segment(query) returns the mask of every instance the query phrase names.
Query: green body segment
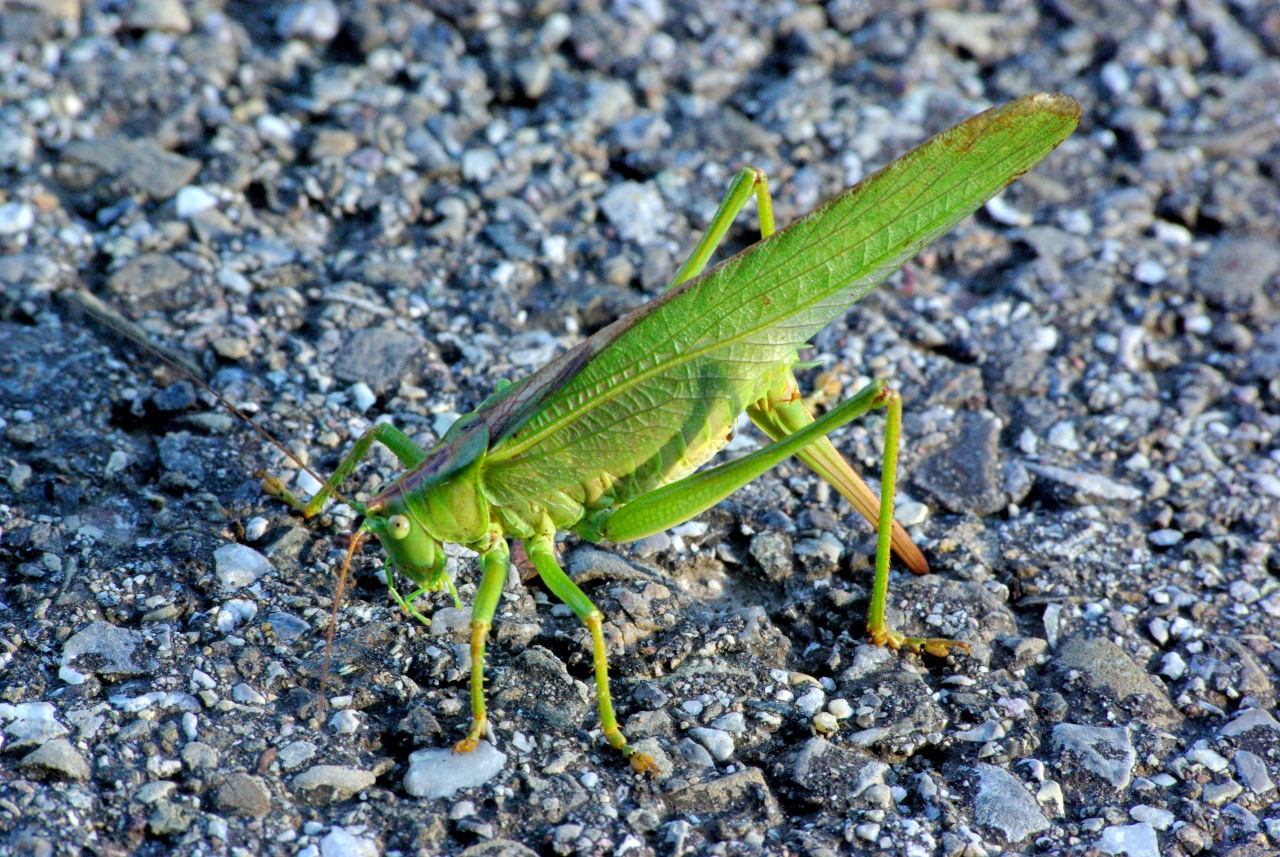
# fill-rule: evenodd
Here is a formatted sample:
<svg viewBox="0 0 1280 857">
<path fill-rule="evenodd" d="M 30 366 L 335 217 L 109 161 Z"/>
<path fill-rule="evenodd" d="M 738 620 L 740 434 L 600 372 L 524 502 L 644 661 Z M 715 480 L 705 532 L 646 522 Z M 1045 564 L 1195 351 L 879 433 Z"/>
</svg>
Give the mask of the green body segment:
<svg viewBox="0 0 1280 857">
<path fill-rule="evenodd" d="M 410 603 L 419 592 L 447 587 L 442 542 L 455 542 L 479 551 L 483 570 L 471 619 L 473 727 L 457 749 L 473 749 L 487 728 L 483 688 L 485 643 L 506 577 L 508 536 L 521 539 L 546 587 L 572 608 L 590 629 L 601 720 L 606 738 L 641 770 L 653 770 L 653 761 L 629 747 L 619 730 L 610 699 L 601 614 L 554 560 L 555 532 L 572 529 L 588 539 L 631 540 L 686 520 L 790 454 L 797 455 L 840 491 L 878 529 L 876 571 L 866 632 L 874 643 L 944 654 L 955 642 L 903 636 L 884 621 L 891 545 L 916 572 L 927 568 L 920 553 L 891 518 L 901 406 L 898 394 L 877 382 L 816 422 L 797 394 L 792 368 L 805 341 L 900 265 L 1052 151 L 1075 128 L 1080 107 L 1064 96 L 1034 95 L 984 113 L 944 132 L 776 234 L 763 173 L 742 170 L 704 237 L 665 293 L 586 340 L 523 381 L 502 388 L 454 426 L 437 447 L 425 454 L 402 434 L 382 425 L 366 433 L 306 510 L 313 513 L 376 439 L 391 448 L 410 471 L 365 505 L 363 530 L 378 535 L 393 566 L 417 583 L 418 591 L 399 602 L 421 619 Z M 881 503 L 824 436 L 872 407 L 887 410 Z M 754 195 L 760 204 L 763 241 L 698 276 L 739 210 Z M 743 411 L 776 441 L 755 454 L 704 473 L 689 475 L 724 446 Z"/>
</svg>

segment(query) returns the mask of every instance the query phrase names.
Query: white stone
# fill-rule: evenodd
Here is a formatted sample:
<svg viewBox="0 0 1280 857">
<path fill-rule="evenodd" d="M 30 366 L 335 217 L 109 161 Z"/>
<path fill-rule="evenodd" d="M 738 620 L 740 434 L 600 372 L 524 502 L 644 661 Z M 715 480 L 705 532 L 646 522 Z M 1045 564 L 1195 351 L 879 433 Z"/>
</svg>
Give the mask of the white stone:
<svg viewBox="0 0 1280 857">
<path fill-rule="evenodd" d="M 376 841 L 370 838 L 356 835 L 341 827 L 336 827 L 320 841 L 320 852 L 323 857 L 379 857 L 380 851 Z"/>
<path fill-rule="evenodd" d="M 178 216 L 185 219 L 204 211 L 216 207 L 218 203 L 218 198 L 201 186 L 188 186 L 181 189 L 175 197 L 175 205 Z"/>
<path fill-rule="evenodd" d="M 1117 825 L 1105 828 L 1094 846 L 1099 850 L 1114 855 L 1127 855 L 1127 857 L 1161 857 L 1155 830 L 1149 823 L 1140 822 L 1135 824 L 1123 826 Z"/>
<path fill-rule="evenodd" d="M 414 797 L 427 798 L 451 798 L 458 790 L 484 785 L 500 773 L 507 757 L 486 741 L 481 741 L 476 749 L 470 752 L 456 752 L 451 748 L 436 748 L 417 751 L 409 756 L 410 765 L 404 781 L 406 791 Z"/>
<path fill-rule="evenodd" d="M 259 552 L 245 545 L 230 542 L 214 551 L 215 571 L 222 586 L 228 589 L 240 589 L 253 583 L 271 571 L 272 567 L 269 560 Z"/>
</svg>

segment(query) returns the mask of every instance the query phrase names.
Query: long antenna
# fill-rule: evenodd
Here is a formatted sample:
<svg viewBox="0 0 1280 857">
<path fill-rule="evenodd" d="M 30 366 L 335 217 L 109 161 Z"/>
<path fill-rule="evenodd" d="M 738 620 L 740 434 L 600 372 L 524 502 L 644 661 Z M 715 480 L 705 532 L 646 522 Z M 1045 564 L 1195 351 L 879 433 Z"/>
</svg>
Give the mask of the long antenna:
<svg viewBox="0 0 1280 857">
<path fill-rule="evenodd" d="M 326 694 L 327 680 L 331 664 L 333 643 L 339 610 L 352 560 L 359 548 L 365 536 L 365 531 L 362 527 L 353 534 L 336 584 L 335 593 L 330 621 L 326 634 L 326 643 L 320 679 L 319 693 L 321 707 L 325 705 L 327 699 Z"/>
<path fill-rule="evenodd" d="M 325 485 L 325 480 L 265 429 L 251 419 L 199 376 L 197 367 L 181 354 L 162 347 L 152 342 L 141 328 L 121 315 L 84 288 L 61 292 L 63 299 L 107 327 L 155 356 L 210 394 L 229 411 L 254 429 L 264 438 L 320 484 Z M 330 486 L 329 491 L 333 496 L 355 509 L 360 507 Z"/>
</svg>

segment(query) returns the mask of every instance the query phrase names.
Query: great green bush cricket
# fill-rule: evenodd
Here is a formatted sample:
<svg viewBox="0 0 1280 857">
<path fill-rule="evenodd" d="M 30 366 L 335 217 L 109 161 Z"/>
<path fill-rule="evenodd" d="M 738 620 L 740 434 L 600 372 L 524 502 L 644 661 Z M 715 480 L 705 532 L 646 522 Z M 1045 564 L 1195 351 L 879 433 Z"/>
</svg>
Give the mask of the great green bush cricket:
<svg viewBox="0 0 1280 857">
<path fill-rule="evenodd" d="M 874 579 L 866 626 L 871 643 L 943 656 L 963 642 L 907 636 L 886 626 L 885 613 L 891 548 L 917 574 L 928 570 L 923 556 L 892 516 L 902 401 L 884 382 L 878 380 L 816 420 L 800 397 L 793 371 L 806 341 L 872 287 L 1042 159 L 1073 131 L 1081 114 L 1078 103 L 1066 96 L 1037 93 L 982 113 L 938 135 L 777 233 L 764 172 L 747 167 L 738 174 L 704 235 L 664 293 L 601 330 L 519 382 L 506 384 L 459 420 L 429 452 L 388 423 L 377 423 L 361 435 L 324 486 L 306 504 L 292 497 L 278 480 L 267 480 L 268 491 L 310 516 L 320 511 L 376 440 L 392 451 L 408 471 L 366 503 L 345 500 L 363 518 L 343 571 L 365 533 L 377 536 L 387 555 L 388 586 L 403 610 L 426 622 L 411 603 L 424 591 L 453 590 L 442 543 L 453 542 L 478 551 L 482 570 L 470 625 L 472 726 L 455 750 L 474 750 L 487 728 L 483 680 L 485 644 L 509 568 L 508 538 L 520 539 L 542 582 L 586 624 L 591 635 L 599 714 L 605 738 L 640 771 L 656 771 L 654 760 L 628 745 L 615 716 L 609 689 L 602 614 L 556 562 L 554 537 L 569 530 L 590 541 L 630 542 L 676 525 L 707 509 L 788 456 L 796 455 L 846 497 L 877 530 Z M 874 408 L 886 409 L 880 501 L 826 438 L 831 431 Z M 706 263 L 747 201 L 756 198 L 763 240 L 703 273 Z M 703 472 L 693 472 L 724 446 L 742 412 L 775 441 L 742 458 Z M 392 569 L 418 587 L 406 598 L 394 590 Z"/>
</svg>

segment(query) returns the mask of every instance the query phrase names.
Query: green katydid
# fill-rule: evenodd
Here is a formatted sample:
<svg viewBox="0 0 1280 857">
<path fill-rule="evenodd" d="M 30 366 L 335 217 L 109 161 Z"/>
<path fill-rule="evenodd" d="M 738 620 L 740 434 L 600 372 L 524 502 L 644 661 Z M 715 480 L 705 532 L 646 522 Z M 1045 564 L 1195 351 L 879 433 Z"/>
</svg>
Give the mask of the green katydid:
<svg viewBox="0 0 1280 857">
<path fill-rule="evenodd" d="M 363 520 L 346 558 L 348 565 L 363 535 L 375 534 L 387 554 L 387 583 L 400 607 L 425 622 L 411 602 L 425 591 L 454 590 L 442 544 L 453 542 L 477 551 L 482 571 L 470 622 L 472 724 L 455 750 L 472 751 L 488 730 L 483 679 L 486 641 L 509 568 L 508 538 L 519 539 L 546 587 L 571 608 L 590 630 L 599 714 L 605 738 L 640 771 L 656 771 L 653 759 L 629 746 L 619 727 L 610 697 L 602 614 L 557 563 L 553 541 L 558 531 L 571 531 L 590 541 L 628 542 L 670 528 L 698 514 L 793 454 L 839 491 L 878 531 L 866 637 L 875 644 L 944 656 L 963 642 L 907 636 L 886 626 L 885 614 L 891 549 L 916 573 L 928 571 L 924 557 L 892 516 L 901 405 L 899 394 L 878 380 L 816 420 L 799 394 L 793 371 L 808 339 L 884 278 L 1050 153 L 1077 125 L 1081 108 L 1071 97 L 1037 93 L 982 113 L 938 135 L 776 233 L 765 174 L 749 167 L 740 171 L 703 237 L 662 294 L 599 331 L 520 382 L 503 385 L 474 411 L 460 418 L 429 452 L 388 423 L 378 423 L 363 433 L 323 487 L 305 504 L 292 497 L 278 480 L 267 479 L 267 490 L 310 516 L 318 513 L 376 441 L 389 448 L 409 471 L 366 503 L 347 501 Z M 827 439 L 827 434 L 876 407 L 886 409 L 880 500 Z M 703 273 L 703 267 L 750 198 L 756 198 L 763 240 Z M 702 472 L 694 472 L 724 446 L 743 411 L 774 441 L 749 455 Z M 395 591 L 393 569 L 418 587 L 406 598 Z"/>
<path fill-rule="evenodd" d="M 590 630 L 600 719 L 606 740 L 640 770 L 654 770 L 653 760 L 629 746 L 616 720 L 609 689 L 602 614 L 555 561 L 556 532 L 569 530 L 590 541 L 630 542 L 676 525 L 703 511 L 789 456 L 796 455 L 847 498 L 878 530 L 875 571 L 866 632 L 872 643 L 943 655 L 962 642 L 905 636 L 885 624 L 890 546 L 914 571 L 928 570 L 922 555 L 891 515 L 902 404 L 897 393 L 878 380 L 815 421 L 799 394 L 793 371 L 806 340 L 916 253 L 1049 154 L 1076 127 L 1081 109 L 1070 97 L 1038 93 L 980 114 L 933 138 L 776 234 L 764 173 L 741 170 L 703 237 L 664 293 L 588 338 L 520 382 L 505 385 L 451 427 L 435 448 L 425 452 L 391 424 L 378 423 L 363 434 L 322 489 L 303 506 L 277 484 L 274 491 L 311 515 L 317 513 L 376 440 L 390 449 L 409 471 L 356 510 L 364 519 L 358 531 L 378 536 L 392 568 L 419 587 L 406 598 L 391 590 L 403 609 L 422 619 L 410 602 L 424 591 L 452 590 L 442 544 L 451 541 L 478 551 L 482 572 L 471 617 L 471 729 L 455 750 L 474 750 L 487 728 L 483 678 L 485 647 L 509 564 L 508 537 L 521 540 L 540 578 Z M 829 432 L 874 408 L 887 409 L 880 501 L 827 440 Z M 742 207 L 756 197 L 763 240 L 703 274 L 703 268 Z M 751 454 L 704 472 L 693 472 L 724 446 L 742 412 L 775 441 Z"/>
</svg>

